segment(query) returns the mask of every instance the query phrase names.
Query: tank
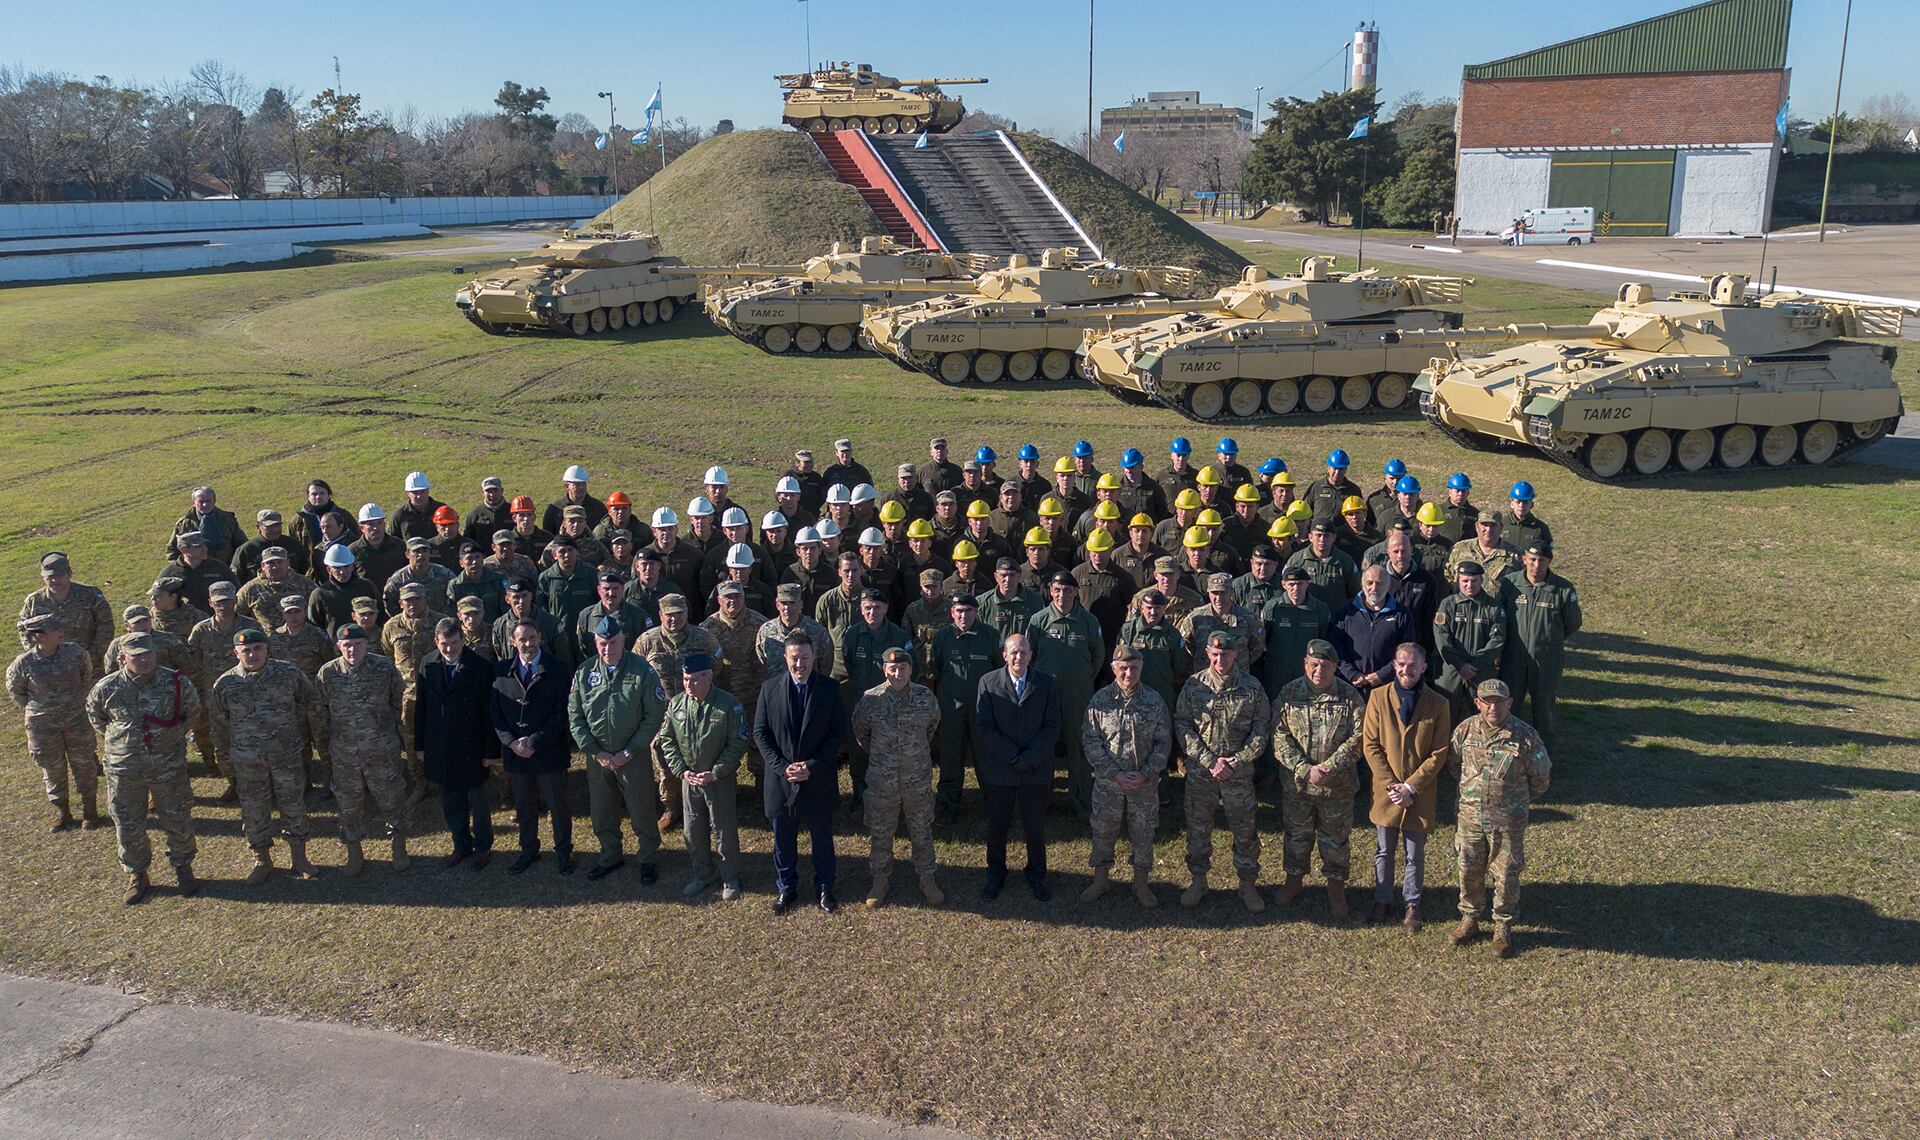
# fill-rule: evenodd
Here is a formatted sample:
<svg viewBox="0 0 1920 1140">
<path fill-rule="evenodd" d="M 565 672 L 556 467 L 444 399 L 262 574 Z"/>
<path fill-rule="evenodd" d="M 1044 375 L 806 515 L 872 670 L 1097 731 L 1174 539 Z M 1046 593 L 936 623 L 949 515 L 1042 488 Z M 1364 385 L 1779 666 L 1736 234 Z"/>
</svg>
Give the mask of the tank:
<svg viewBox="0 0 1920 1140">
<path fill-rule="evenodd" d="M 1412 379 L 1432 358 L 1424 349 L 1383 343 L 1385 332 L 1459 328 L 1461 315 L 1424 306 L 1459 301 L 1471 280 L 1456 277 L 1378 276 L 1371 270 L 1335 273 L 1330 256 L 1303 257 L 1298 275 L 1275 277 L 1257 265 L 1246 269 L 1240 282 L 1221 291 L 1199 308 L 1110 333 L 1090 331 L 1082 348 L 1082 374 L 1111 394 L 1130 403 L 1161 404 L 1199 421 L 1259 423 L 1332 412 L 1394 411 L 1411 405 Z"/>
<path fill-rule="evenodd" d="M 856 335 L 864 305 L 894 303 L 898 298 L 969 290 L 972 275 L 996 263 L 994 258 L 905 248 L 884 237 L 867 237 L 857 247 L 837 243 L 829 253 L 812 258 L 803 266 L 691 268 L 682 271 L 690 277 L 754 277 L 743 284 L 708 286 L 704 299 L 705 310 L 715 325 L 773 355 L 795 350 L 805 353 L 852 351 L 858 348 Z"/>
<path fill-rule="evenodd" d="M 698 285 L 689 279 L 666 275 L 664 268 L 682 265 L 680 259 L 662 254 L 659 239 L 651 234 L 567 231 L 562 238 L 510 263 L 509 267 L 477 277 L 455 293 L 455 304 L 470 321 L 489 333 L 542 330 L 584 336 L 672 320 L 680 308 L 697 297 Z"/>
<path fill-rule="evenodd" d="M 875 72 L 869 64 L 840 63 L 814 72 L 775 76 L 785 92 L 782 121 L 810 134 L 856 128 L 871 134 L 947 132 L 966 115 L 962 99 L 940 92 L 939 85 L 984 84 L 989 80 L 979 77 L 898 79 Z"/>
<path fill-rule="evenodd" d="M 1729 273 L 1712 276 L 1705 292 L 1676 292 L 1660 300 L 1648 284 L 1628 284 L 1587 325 L 1520 325 L 1398 338 L 1404 343 L 1449 345 L 1415 381 L 1428 422 L 1453 439 L 1477 451 L 1526 446 L 1592 480 L 1611 481 L 1762 466 L 1821 465 L 1890 431 L 1905 409 L 1893 375 L 1894 347 L 1853 342 L 1850 337 L 1899 337 L 1907 308 L 1824 299 L 1787 291 L 1752 298 L 1745 275 Z M 1455 345 L 1522 341 L 1483 355 L 1459 357 Z"/>
<path fill-rule="evenodd" d="M 1076 249 L 1058 248 L 1042 251 L 1038 265 L 1016 254 L 1003 267 L 984 273 L 973 284 L 973 295 L 946 295 L 891 308 L 870 307 L 862 321 L 861 344 L 907 369 L 924 372 L 949 385 L 1067 379 L 1073 372 L 1073 359 L 1087 330 L 1125 327 L 1181 309 L 1200 278 L 1194 270 L 1177 267 L 1121 268 L 1108 263 L 1076 263 Z"/>
</svg>

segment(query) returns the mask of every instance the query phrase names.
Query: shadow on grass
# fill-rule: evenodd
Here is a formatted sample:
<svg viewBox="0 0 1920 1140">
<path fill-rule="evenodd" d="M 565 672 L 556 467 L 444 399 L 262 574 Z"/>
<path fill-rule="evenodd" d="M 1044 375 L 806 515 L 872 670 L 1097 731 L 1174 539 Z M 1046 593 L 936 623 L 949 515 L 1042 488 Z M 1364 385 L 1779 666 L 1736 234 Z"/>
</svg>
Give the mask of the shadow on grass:
<svg viewBox="0 0 1920 1140">
<path fill-rule="evenodd" d="M 1859 899 L 1834 895 L 1803 896 L 1713 884 L 1665 882 L 1640 884 L 1548 883 L 1525 885 L 1520 913 L 1523 927 L 1530 921 L 1546 925 L 1547 931 L 1527 933 L 1523 944 L 1685 960 L 1745 961 L 1838 966 L 1881 965 L 1920 966 L 1920 922 L 1890 917 Z"/>
</svg>

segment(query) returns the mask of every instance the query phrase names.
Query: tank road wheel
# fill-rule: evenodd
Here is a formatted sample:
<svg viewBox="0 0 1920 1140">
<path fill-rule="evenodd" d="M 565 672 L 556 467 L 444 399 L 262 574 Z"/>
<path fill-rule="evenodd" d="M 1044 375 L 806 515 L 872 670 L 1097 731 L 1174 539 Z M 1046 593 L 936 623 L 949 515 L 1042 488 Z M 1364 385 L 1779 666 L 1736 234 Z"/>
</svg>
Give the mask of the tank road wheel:
<svg viewBox="0 0 1920 1140">
<path fill-rule="evenodd" d="M 1006 372 L 1009 379 L 1017 383 L 1027 383 L 1035 378 L 1039 370 L 1039 358 L 1034 352 L 1022 350 L 1011 354 L 1006 358 Z"/>
<path fill-rule="evenodd" d="M 876 117 L 867 117 L 862 124 L 865 133 L 872 135 L 881 133 L 882 127 L 881 120 Z"/>
<path fill-rule="evenodd" d="M 817 117 L 809 121 L 807 127 L 808 131 L 812 133 L 825 133 L 829 128 L 828 121 L 824 118 Z"/>
<path fill-rule="evenodd" d="M 670 298 L 663 298 L 658 303 L 658 320 L 663 323 L 671 321 L 677 312 L 676 303 Z"/>
<path fill-rule="evenodd" d="M 1799 443 L 1798 432 L 1793 425 L 1776 425 L 1767 429 L 1760 439 L 1760 457 L 1766 466 L 1780 466 L 1789 462 L 1798 450 Z"/>
<path fill-rule="evenodd" d="M 1259 382 L 1251 380 L 1242 380 L 1232 383 L 1227 390 L 1227 405 L 1232 415 L 1238 419 L 1251 418 L 1260 412 L 1264 405 L 1264 395 Z"/>
<path fill-rule="evenodd" d="M 1332 407 L 1337 399 L 1338 389 L 1334 380 L 1325 376 L 1314 376 L 1307 381 L 1302 392 L 1302 402 L 1310 413 L 1324 413 Z"/>
<path fill-rule="evenodd" d="M 962 352 L 950 352 L 940 356 L 938 364 L 938 378 L 944 383 L 951 385 L 959 385 L 966 381 L 972 370 L 973 364 L 968 355 Z"/>
<path fill-rule="evenodd" d="M 611 331 L 620 331 L 626 326 L 624 306 L 611 306 L 606 311 L 606 320 L 607 328 Z"/>
<path fill-rule="evenodd" d="M 1072 373 L 1073 359 L 1071 354 L 1063 350 L 1055 349 L 1047 351 L 1040 361 L 1041 374 L 1047 381 L 1058 381 L 1066 379 Z"/>
<path fill-rule="evenodd" d="M 794 342 L 793 331 L 784 325 L 767 326 L 763 331 L 761 342 L 763 348 L 770 353 L 783 354 L 791 348 Z"/>
<path fill-rule="evenodd" d="M 585 336 L 594 331 L 590 316 L 584 311 L 573 315 L 569 321 L 569 327 L 572 334 L 576 336 Z"/>
<path fill-rule="evenodd" d="M 1269 413 L 1280 416 L 1291 414 L 1299 407 L 1301 397 L 1299 384 L 1292 379 L 1282 379 L 1271 382 L 1266 393 L 1266 406 Z"/>
<path fill-rule="evenodd" d="M 1800 454 L 1802 459 L 1810 465 L 1819 465 L 1828 461 L 1836 451 L 1839 439 L 1837 426 L 1830 421 L 1817 421 L 1807 425 L 1801 434 Z"/>
<path fill-rule="evenodd" d="M 827 348 L 836 353 L 848 351 L 854 345 L 855 337 L 853 327 L 845 325 L 837 325 L 827 329 L 825 335 L 825 343 Z"/>
<path fill-rule="evenodd" d="M 1342 407 L 1349 411 L 1358 411 L 1366 407 L 1372 400 L 1372 386 L 1370 376 L 1353 376 L 1341 381 L 1339 387 L 1339 400 Z"/>
<path fill-rule="evenodd" d="M 659 318 L 659 308 L 656 302 L 650 301 L 641 304 L 641 324 L 651 325 L 657 322 Z"/>
<path fill-rule="evenodd" d="M 1674 448 L 1675 463 L 1682 471 L 1691 472 L 1700 470 L 1708 466 L 1714 457 L 1715 441 L 1712 430 L 1702 428 L 1689 430 L 1680 436 Z"/>
<path fill-rule="evenodd" d="M 1586 463 L 1597 477 L 1608 480 L 1615 478 L 1624 471 L 1632 452 L 1624 436 L 1615 433 L 1592 437 L 1586 448 Z"/>
<path fill-rule="evenodd" d="M 1737 424 L 1721 429 L 1717 453 L 1717 457 L 1721 466 L 1728 469 L 1738 469 L 1746 466 L 1753 458 L 1757 450 L 1757 436 L 1752 426 Z"/>
<path fill-rule="evenodd" d="M 626 305 L 624 317 L 626 326 L 634 328 L 642 327 L 644 319 L 644 309 L 641 303 L 636 302 Z"/>
<path fill-rule="evenodd" d="M 997 352 L 983 351 L 976 354 L 972 369 L 973 377 L 980 382 L 989 384 L 999 382 L 1005 375 L 1005 357 Z"/>
<path fill-rule="evenodd" d="M 595 309 L 590 312 L 589 316 L 591 331 L 597 335 L 607 330 L 607 312 L 602 309 Z"/>
<path fill-rule="evenodd" d="M 818 352 L 824 343 L 824 337 L 820 329 L 811 325 L 802 325 L 794 331 L 793 338 L 794 347 L 803 353 L 810 354 Z"/>
<path fill-rule="evenodd" d="M 1213 420 L 1221 415 L 1226 405 L 1226 393 L 1223 385 L 1217 382 L 1189 386 L 1183 398 L 1187 409 L 1192 415 L 1201 420 Z"/>
<path fill-rule="evenodd" d="M 1375 405 L 1386 410 L 1395 410 L 1405 405 L 1411 389 L 1409 381 L 1405 374 L 1390 372 L 1380 373 L 1376 380 L 1374 394 Z"/>
<path fill-rule="evenodd" d="M 887 134 L 896 134 L 900 133 L 900 122 L 898 118 L 893 116 L 886 116 L 881 121 L 881 132 Z"/>
<path fill-rule="evenodd" d="M 910 133 L 918 134 L 926 130 L 930 120 L 925 117 L 903 120 L 903 129 Z"/>
<path fill-rule="evenodd" d="M 843 119 L 837 118 L 833 118 L 829 120 L 827 129 L 831 132 L 838 132 L 847 128 L 847 124 Z"/>
<path fill-rule="evenodd" d="M 1640 432 L 1634 441 L 1633 456 L 1633 465 L 1636 472 L 1642 475 L 1654 475 L 1664 469 L 1672 458 L 1674 449 L 1671 435 L 1666 430 L 1649 428 Z"/>
<path fill-rule="evenodd" d="M 1854 422 L 1848 425 L 1848 429 L 1855 438 L 1861 442 L 1870 442 L 1877 439 L 1887 432 L 1890 420 L 1884 418 L 1874 420 Z"/>
</svg>

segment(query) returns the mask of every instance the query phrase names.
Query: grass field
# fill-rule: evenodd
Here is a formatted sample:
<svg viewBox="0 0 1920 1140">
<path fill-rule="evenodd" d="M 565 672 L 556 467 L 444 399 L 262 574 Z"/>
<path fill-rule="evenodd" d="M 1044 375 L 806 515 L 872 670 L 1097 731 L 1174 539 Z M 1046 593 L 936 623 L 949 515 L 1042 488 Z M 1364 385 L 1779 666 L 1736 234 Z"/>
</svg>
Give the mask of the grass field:
<svg viewBox="0 0 1920 1140">
<path fill-rule="evenodd" d="M 1430 483 L 1465 467 L 1486 503 L 1515 477 L 1533 480 L 1587 614 L 1570 656 L 1553 788 L 1535 820 L 1515 959 L 1447 946 L 1451 828 L 1432 842 L 1428 930 L 1333 928 L 1317 890 L 1287 911 L 1250 918 L 1230 896 L 1144 915 L 1123 892 L 1084 908 L 1085 829 L 1054 815 L 1055 902 L 1037 906 L 1018 888 L 983 906 L 978 813 L 940 848 L 952 904 L 925 909 L 909 884 L 885 910 L 769 917 L 770 845 L 762 824 L 746 829 L 747 899 L 682 905 L 679 838 L 669 839 L 662 885 L 642 892 L 630 870 L 597 884 L 555 877 L 550 858 L 519 879 L 417 868 L 246 889 L 236 812 L 204 800 L 196 810 L 206 896 L 122 908 L 110 832 L 45 835 L 46 811 L 16 720 L 0 728 L 0 967 L 37 975 L 116 982 L 166 997 L 375 1026 L 488 1048 L 529 1051 L 602 1072 L 688 1081 L 723 1095 L 832 1105 L 984 1133 L 1074 1136 L 1342 1134 L 1909 1135 L 1920 986 L 1920 691 L 1909 666 L 1920 594 L 1920 481 L 1865 463 L 1608 489 L 1531 458 L 1470 454 L 1405 418 L 1237 430 L 1244 456 L 1282 455 L 1302 474 L 1337 444 L 1369 475 L 1394 454 Z M 708 462 L 725 463 L 750 508 L 763 509 L 792 449 L 851 435 L 872 468 L 923 455 L 929 435 L 1058 453 L 1084 435 L 1108 462 L 1130 443 L 1158 458 L 1172 434 L 1211 437 L 1169 414 L 1124 406 L 1082 386 L 950 390 L 872 359 L 782 359 L 756 353 L 697 319 L 605 339 L 487 338 L 455 315 L 456 257 L 406 256 L 319 266 L 0 290 L 0 393 L 9 409 L 0 456 L 0 579 L 24 595 L 41 552 L 59 548 L 120 607 L 147 586 L 191 486 L 209 481 L 244 519 L 264 504 L 291 509 L 310 475 L 329 477 L 343 502 L 392 501 L 412 468 L 464 510 L 487 473 L 546 502 L 564 464 L 586 462 L 597 490 L 682 505 Z M 1580 320 L 1598 305 L 1593 294 L 1484 281 L 1470 293 L 1469 320 Z M 843 902 L 865 890 L 864 841 L 843 844 Z M 1263 806 L 1264 879 L 1279 878 L 1278 807 Z M 1180 878 L 1182 843 L 1169 833 L 1157 851 L 1162 883 Z M 1368 833 L 1356 829 L 1354 903 L 1370 883 Z M 1245 255 L 1284 268 L 1296 253 L 1251 245 Z M 1911 356 L 1900 369 L 1909 406 L 1920 400 Z M 430 857 L 448 850 L 437 824 L 420 845 Z M 339 846 L 318 841 L 317 859 L 338 866 Z"/>
</svg>

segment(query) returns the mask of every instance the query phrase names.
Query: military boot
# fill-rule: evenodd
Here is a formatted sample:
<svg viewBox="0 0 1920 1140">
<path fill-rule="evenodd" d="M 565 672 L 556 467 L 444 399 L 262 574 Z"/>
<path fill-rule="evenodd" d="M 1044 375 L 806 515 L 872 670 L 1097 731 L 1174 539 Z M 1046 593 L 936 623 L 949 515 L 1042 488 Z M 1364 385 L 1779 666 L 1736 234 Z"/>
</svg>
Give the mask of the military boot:
<svg viewBox="0 0 1920 1140">
<path fill-rule="evenodd" d="M 275 868 L 270 848 L 254 850 L 254 865 L 246 877 L 245 882 L 247 886 L 258 886 L 264 884 Z"/>
<path fill-rule="evenodd" d="M 1133 875 L 1132 893 L 1144 909 L 1155 909 L 1159 904 L 1158 899 L 1152 889 L 1150 882 L 1151 868 L 1135 866 Z"/>
<path fill-rule="evenodd" d="M 348 841 L 346 845 L 346 859 L 342 869 L 342 875 L 350 878 L 360 876 L 364 867 L 364 856 L 361 841 Z"/>
<path fill-rule="evenodd" d="M 1510 924 L 1505 922 L 1496 922 L 1492 944 L 1493 951 L 1497 957 L 1506 958 L 1511 956 L 1513 947 Z"/>
<path fill-rule="evenodd" d="M 1459 923 L 1449 934 L 1450 941 L 1456 946 L 1464 945 L 1474 939 L 1479 933 L 1479 925 L 1476 917 L 1470 915 L 1462 917 Z"/>
<path fill-rule="evenodd" d="M 309 861 L 306 854 L 305 839 L 288 839 L 288 844 L 290 851 L 290 872 L 297 878 L 311 878 L 317 875 L 317 870 Z"/>
<path fill-rule="evenodd" d="M 58 807 L 56 819 L 49 827 L 49 833 L 58 833 L 75 828 L 77 824 L 71 814 L 67 805 L 61 803 Z"/>
<path fill-rule="evenodd" d="M 1092 903 L 1104 895 L 1111 885 L 1110 870 L 1104 867 L 1094 869 L 1092 879 L 1089 885 L 1080 895 L 1080 902 L 1085 903 Z"/>
<path fill-rule="evenodd" d="M 132 872 L 128 877 L 128 883 L 123 896 L 123 904 L 132 905 L 141 902 L 147 895 L 150 890 L 150 881 L 146 871 Z"/>
<path fill-rule="evenodd" d="M 200 890 L 200 883 L 193 871 L 191 864 L 187 863 L 176 868 L 176 879 L 178 892 L 181 897 L 188 898 L 196 896 Z"/>
<path fill-rule="evenodd" d="M 411 859 L 407 850 L 404 836 L 397 833 L 392 838 L 391 866 L 394 873 L 403 873 L 408 870 L 411 865 Z"/>
<path fill-rule="evenodd" d="M 1327 888 L 1329 907 L 1331 917 L 1338 920 L 1347 918 L 1349 913 L 1345 882 L 1340 880 L 1329 881 Z"/>
<path fill-rule="evenodd" d="M 1197 907 L 1204 897 L 1207 891 L 1207 875 L 1203 872 L 1197 872 L 1193 874 L 1191 884 L 1180 896 L 1180 905 L 1188 908 Z"/>
<path fill-rule="evenodd" d="M 869 908 L 876 908 L 882 905 L 888 893 L 890 886 L 890 875 L 882 874 L 874 877 L 869 891 L 865 899 L 865 905 Z"/>
<path fill-rule="evenodd" d="M 87 830 L 97 829 L 104 825 L 105 821 L 98 811 L 94 794 L 89 794 L 82 797 L 81 826 Z"/>
<path fill-rule="evenodd" d="M 1288 875 L 1282 887 L 1276 894 L 1274 904 L 1278 907 L 1286 907 L 1300 895 L 1304 889 L 1304 876 L 1298 875 Z"/>
<path fill-rule="evenodd" d="M 1263 913 L 1267 905 L 1257 886 L 1256 876 L 1249 874 L 1240 875 L 1238 894 L 1249 913 Z"/>
<path fill-rule="evenodd" d="M 926 901 L 932 905 L 941 905 L 947 900 L 933 873 L 928 873 L 919 876 L 920 887 Z"/>
</svg>

